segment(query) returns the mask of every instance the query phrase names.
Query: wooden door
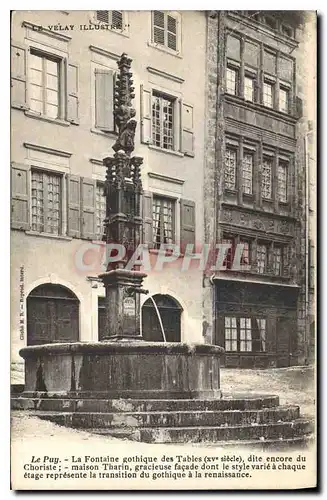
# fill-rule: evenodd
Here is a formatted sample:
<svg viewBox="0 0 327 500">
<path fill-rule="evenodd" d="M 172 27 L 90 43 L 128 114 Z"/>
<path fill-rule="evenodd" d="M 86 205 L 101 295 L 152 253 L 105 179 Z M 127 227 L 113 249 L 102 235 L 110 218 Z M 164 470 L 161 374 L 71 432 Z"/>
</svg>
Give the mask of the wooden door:
<svg viewBox="0 0 327 500">
<path fill-rule="evenodd" d="M 64 342 L 75 342 L 79 340 L 79 301 L 71 291 L 57 285 L 42 285 L 32 291 L 27 300 L 27 345 L 37 345 L 49 343 Z"/>
<path fill-rule="evenodd" d="M 285 367 L 290 366 L 290 320 L 286 317 L 277 317 L 276 332 L 276 359 L 277 367 Z"/>
</svg>

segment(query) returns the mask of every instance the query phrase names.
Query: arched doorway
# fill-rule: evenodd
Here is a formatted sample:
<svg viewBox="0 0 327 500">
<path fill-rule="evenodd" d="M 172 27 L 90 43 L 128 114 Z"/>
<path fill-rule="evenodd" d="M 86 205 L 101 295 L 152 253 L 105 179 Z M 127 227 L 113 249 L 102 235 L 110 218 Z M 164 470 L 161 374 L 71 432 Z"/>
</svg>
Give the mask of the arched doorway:
<svg viewBox="0 0 327 500">
<path fill-rule="evenodd" d="M 173 298 L 167 295 L 157 294 L 152 297 L 160 314 L 167 342 L 181 342 L 181 318 L 182 308 Z M 160 323 L 156 310 L 151 297 L 144 302 L 142 309 L 142 333 L 144 340 L 150 341 L 163 342 L 164 340 Z"/>
<path fill-rule="evenodd" d="M 31 291 L 27 299 L 27 345 L 38 345 L 47 343 L 66 342 L 75 342 L 79 340 L 79 301 L 73 292 L 64 286 L 51 284 L 42 284 Z"/>
</svg>

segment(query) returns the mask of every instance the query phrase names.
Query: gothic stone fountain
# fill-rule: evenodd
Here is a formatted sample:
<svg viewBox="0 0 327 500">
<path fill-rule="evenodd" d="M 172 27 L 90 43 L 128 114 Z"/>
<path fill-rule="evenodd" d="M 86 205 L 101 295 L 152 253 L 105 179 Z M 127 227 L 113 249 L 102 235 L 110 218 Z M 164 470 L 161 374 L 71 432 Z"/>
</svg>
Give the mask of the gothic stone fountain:
<svg viewBox="0 0 327 500">
<path fill-rule="evenodd" d="M 278 396 L 253 395 L 246 398 L 237 395 L 221 398 L 220 381 L 220 358 L 224 350 L 218 346 L 201 344 L 145 342 L 140 332 L 140 293 L 148 293 L 141 286 L 146 275 L 136 266 L 127 269 L 127 263 L 140 241 L 142 232 L 141 203 L 142 195 L 141 166 L 144 158 L 133 156 L 136 125 L 135 111 L 131 104 L 134 94 L 130 60 L 124 53 L 118 63 L 119 73 L 117 77 L 115 91 L 115 120 L 119 136 L 113 147 L 114 155 L 106 157 L 103 162 L 106 169 L 105 194 L 106 198 L 105 236 L 107 247 L 118 244 L 125 246 L 125 254 L 109 261 L 107 271 L 100 276 L 106 290 L 106 332 L 98 342 L 59 343 L 26 347 L 19 352 L 25 361 L 25 388 L 22 394 L 13 398 L 13 407 L 34 410 L 39 417 L 52 420 L 63 425 L 92 429 L 96 432 L 146 441 L 169 442 L 227 441 L 240 439 L 262 446 L 262 436 L 266 443 L 280 441 L 281 435 L 286 441 L 302 442 L 303 435 L 309 432 L 308 422 L 299 419 L 299 407 L 278 407 Z"/>
</svg>

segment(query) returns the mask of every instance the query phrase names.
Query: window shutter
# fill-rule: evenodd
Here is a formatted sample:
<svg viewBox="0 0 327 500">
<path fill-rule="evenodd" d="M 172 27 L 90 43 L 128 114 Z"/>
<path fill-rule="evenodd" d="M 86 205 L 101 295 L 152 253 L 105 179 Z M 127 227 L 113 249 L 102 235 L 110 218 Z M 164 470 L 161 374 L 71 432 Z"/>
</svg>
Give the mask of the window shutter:
<svg viewBox="0 0 327 500">
<path fill-rule="evenodd" d="M 124 12 L 120 11 L 113 10 L 111 13 L 111 27 L 118 30 L 123 30 L 123 13 Z"/>
<path fill-rule="evenodd" d="M 158 11 L 153 11 L 153 42 L 156 43 L 163 45 L 165 44 L 165 16 L 164 12 Z"/>
<path fill-rule="evenodd" d="M 11 169 L 11 224 L 12 228 L 26 230 L 30 229 L 29 216 L 30 193 L 29 190 L 29 166 L 22 164 L 17 164 L 13 163 Z"/>
<path fill-rule="evenodd" d="M 11 106 L 21 109 L 27 109 L 26 97 L 27 87 L 27 68 L 26 60 L 27 48 L 20 44 L 14 43 L 11 47 Z"/>
<path fill-rule="evenodd" d="M 141 95 L 141 143 L 152 144 L 152 94 L 151 90 L 145 89 L 143 85 L 141 85 L 140 95 Z"/>
<path fill-rule="evenodd" d="M 96 11 L 96 17 L 97 21 L 103 22 L 107 24 L 109 23 L 109 11 Z"/>
<path fill-rule="evenodd" d="M 167 47 L 173 50 L 177 50 L 177 22 L 175 18 L 169 15 L 167 15 Z"/>
<path fill-rule="evenodd" d="M 70 175 L 67 178 L 67 188 L 68 210 L 68 235 L 72 237 L 80 238 L 81 233 L 80 229 L 81 221 L 81 199 L 80 176 Z"/>
<path fill-rule="evenodd" d="M 190 200 L 180 199 L 180 231 L 181 229 L 180 240 L 181 252 L 184 253 L 187 244 L 191 244 L 195 245 L 195 202 Z"/>
<path fill-rule="evenodd" d="M 193 122 L 193 106 L 185 103 L 181 101 L 180 105 L 181 107 L 181 152 L 188 156 L 194 156 L 194 145 Z"/>
<path fill-rule="evenodd" d="M 75 124 L 79 124 L 79 110 L 78 87 L 78 66 L 72 63 L 68 63 L 67 66 L 67 121 Z"/>
<path fill-rule="evenodd" d="M 151 192 L 145 191 L 143 193 L 143 204 L 142 202 L 143 211 L 142 215 L 143 219 L 143 244 L 148 246 L 148 248 L 152 248 L 153 246 L 153 196 Z"/>
<path fill-rule="evenodd" d="M 113 115 L 114 107 L 114 72 L 111 70 L 102 70 L 96 69 L 95 72 L 95 127 L 107 132 L 114 132 L 114 113 Z"/>
<path fill-rule="evenodd" d="M 82 237 L 86 239 L 95 239 L 95 214 L 96 192 L 96 181 L 92 179 L 82 178 L 81 181 L 81 190 L 82 212 Z"/>
</svg>

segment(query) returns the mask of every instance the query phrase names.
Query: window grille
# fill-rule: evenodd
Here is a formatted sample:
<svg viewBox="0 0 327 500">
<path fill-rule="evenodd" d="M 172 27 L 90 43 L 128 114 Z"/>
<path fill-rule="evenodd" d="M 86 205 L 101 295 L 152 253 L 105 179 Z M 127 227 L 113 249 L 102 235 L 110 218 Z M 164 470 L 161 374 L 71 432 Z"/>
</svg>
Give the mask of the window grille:
<svg viewBox="0 0 327 500">
<path fill-rule="evenodd" d="M 157 197 L 153 197 L 153 238 L 154 248 L 159 249 L 161 244 L 170 244 L 174 242 L 174 228 L 175 208 L 175 204 L 173 200 L 165 198 Z"/>
<path fill-rule="evenodd" d="M 29 60 L 29 75 L 30 109 L 42 115 L 55 119 L 59 117 L 60 108 L 60 79 L 59 62 L 42 55 L 31 52 Z"/>
<path fill-rule="evenodd" d="M 61 177 L 60 175 L 33 170 L 32 173 L 32 191 L 31 195 L 32 201 L 32 230 L 40 232 L 44 232 L 54 234 L 60 234 L 61 209 Z"/>
<path fill-rule="evenodd" d="M 160 95 L 152 95 L 152 134 L 153 144 L 158 147 L 165 149 L 172 150 L 174 149 L 174 136 L 173 132 L 174 120 L 174 100 Z"/>
<path fill-rule="evenodd" d="M 98 183 L 96 187 L 96 234 L 99 240 L 100 238 L 101 240 L 103 233 L 104 235 L 104 220 L 106 216 L 106 199 L 104 195 L 104 185 L 99 183 Z"/>
<path fill-rule="evenodd" d="M 227 67 L 226 78 L 226 89 L 227 93 L 234 95 L 238 94 L 237 93 L 237 78 L 238 74 L 237 70 Z"/>
<path fill-rule="evenodd" d="M 247 194 L 252 194 L 253 190 L 253 156 L 252 154 L 244 153 L 243 160 L 243 171 L 242 188 L 244 193 Z"/>
<path fill-rule="evenodd" d="M 273 108 L 273 84 L 266 82 L 264 82 L 263 87 L 263 103 L 266 107 Z"/>
<path fill-rule="evenodd" d="M 235 151 L 231 149 L 226 149 L 225 158 L 224 180 L 225 182 L 225 189 L 235 189 L 236 185 L 236 151 Z"/>
<path fill-rule="evenodd" d="M 280 202 L 287 202 L 287 170 L 288 172 L 287 164 L 283 163 L 279 163 L 278 168 L 278 197 Z"/>
<path fill-rule="evenodd" d="M 265 273 L 266 272 L 267 264 L 267 247 L 266 245 L 258 244 L 257 247 L 257 272 L 261 274 Z"/>
<path fill-rule="evenodd" d="M 261 184 L 262 197 L 266 199 L 271 199 L 272 195 L 272 161 L 269 159 L 264 159 L 262 167 L 262 177 Z"/>
</svg>

